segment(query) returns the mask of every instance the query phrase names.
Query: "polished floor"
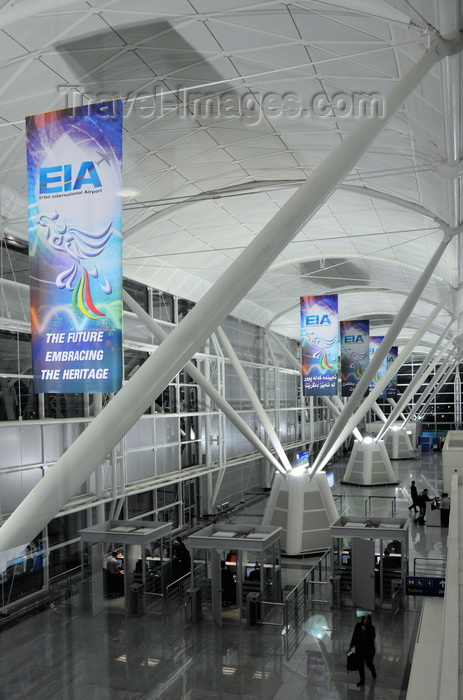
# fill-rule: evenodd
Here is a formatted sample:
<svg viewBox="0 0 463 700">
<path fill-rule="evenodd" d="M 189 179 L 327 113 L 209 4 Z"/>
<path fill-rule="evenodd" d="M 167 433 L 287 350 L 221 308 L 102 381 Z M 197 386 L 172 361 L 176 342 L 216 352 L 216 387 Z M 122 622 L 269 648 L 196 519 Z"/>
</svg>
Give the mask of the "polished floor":
<svg viewBox="0 0 463 700">
<path fill-rule="evenodd" d="M 377 610 L 373 619 L 377 633 L 377 651 L 375 660 L 378 676 L 374 682 L 367 669 L 365 686 L 357 688 L 358 673 L 346 673 L 345 656 L 355 622 L 355 609 L 344 607 L 340 610 L 318 607 L 308 619 L 306 635 L 288 661 L 283 636 L 273 628 L 250 628 L 228 621 L 220 630 L 209 620 L 187 625 L 182 610 L 164 620 L 157 616 L 127 617 L 119 601 L 110 601 L 102 614 L 95 617 L 80 613 L 77 595 L 59 603 L 54 607 L 0 634 L 0 652 L 3 673 L 0 682 L 0 698 L 11 700 L 30 698 L 37 700 L 149 700 L 254 700 L 261 697 L 270 700 L 335 700 L 359 698 L 363 700 L 405 700 L 414 642 L 419 622 L 420 600 L 407 598 L 404 612 L 394 616 L 389 610 Z M 339 484 L 346 464 L 335 464 L 336 483 L 333 489 L 345 514 L 363 515 L 366 501 L 371 495 L 370 506 L 374 515 L 390 515 L 391 503 L 395 496 L 398 516 L 408 517 L 410 479 L 416 479 L 419 489 L 428 488 L 431 496 L 442 491 L 440 454 L 432 454 L 413 461 L 393 462 L 400 483 L 398 487 L 359 488 Z M 446 531 L 438 527 L 412 525 L 410 531 L 410 563 L 415 558 L 446 559 Z M 284 590 L 301 581 L 313 559 L 284 559 Z M 256 504 L 250 511 L 231 518 L 257 522 L 264 508 Z"/>
</svg>

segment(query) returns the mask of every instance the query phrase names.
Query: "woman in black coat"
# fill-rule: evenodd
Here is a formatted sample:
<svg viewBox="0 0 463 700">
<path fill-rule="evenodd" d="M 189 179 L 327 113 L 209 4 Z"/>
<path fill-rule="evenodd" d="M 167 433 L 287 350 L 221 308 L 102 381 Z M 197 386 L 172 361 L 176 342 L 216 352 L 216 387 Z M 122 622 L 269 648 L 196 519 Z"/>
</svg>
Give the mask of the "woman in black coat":
<svg viewBox="0 0 463 700">
<path fill-rule="evenodd" d="M 371 615 L 362 616 L 360 621 L 355 626 L 350 645 L 350 649 L 355 648 L 356 653 L 359 663 L 360 682 L 356 685 L 361 686 L 365 684 L 365 663 L 371 672 L 374 680 L 376 677 L 376 672 L 373 660 L 375 653 L 375 628 L 371 622 Z"/>
</svg>

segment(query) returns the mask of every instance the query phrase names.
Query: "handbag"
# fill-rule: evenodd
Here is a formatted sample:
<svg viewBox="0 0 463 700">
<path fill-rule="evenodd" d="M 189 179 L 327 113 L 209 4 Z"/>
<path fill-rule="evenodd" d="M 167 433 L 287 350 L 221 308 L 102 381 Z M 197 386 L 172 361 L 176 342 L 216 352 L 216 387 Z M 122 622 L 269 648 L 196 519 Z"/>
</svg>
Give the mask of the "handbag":
<svg viewBox="0 0 463 700">
<path fill-rule="evenodd" d="M 346 664 L 347 672 L 355 671 L 359 671 L 359 661 L 354 647 L 349 651 L 347 653 Z"/>
</svg>

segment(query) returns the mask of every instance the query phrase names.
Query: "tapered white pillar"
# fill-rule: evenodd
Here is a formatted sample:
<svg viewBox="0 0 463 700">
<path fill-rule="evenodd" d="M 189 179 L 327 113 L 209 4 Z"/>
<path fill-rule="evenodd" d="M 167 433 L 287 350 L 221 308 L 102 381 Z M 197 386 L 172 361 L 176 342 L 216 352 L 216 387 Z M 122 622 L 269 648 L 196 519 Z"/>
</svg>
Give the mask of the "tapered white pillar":
<svg viewBox="0 0 463 700">
<path fill-rule="evenodd" d="M 446 43 L 436 36 L 422 57 L 384 97 L 384 114 L 367 117 L 354 128 L 293 195 L 148 359 L 32 490 L 0 529 L 0 551 L 31 541 L 56 514 L 134 424 L 172 379 L 253 286 L 286 246 L 327 200 L 430 69 L 445 56 L 461 51 L 461 40 Z"/>
<path fill-rule="evenodd" d="M 280 475 L 276 475 L 263 520 L 263 525 L 269 525 L 282 527 L 281 546 L 284 554 L 296 556 L 303 553 L 318 552 L 331 547 L 331 526 L 339 516 L 325 473 L 317 474 L 313 479 L 309 480 L 307 472 L 303 472 L 296 469 L 291 472 L 286 482 Z"/>
<path fill-rule="evenodd" d="M 402 429 L 398 426 L 393 426 L 390 431 L 386 434 L 384 441 L 389 457 L 394 460 L 403 459 L 409 459 L 413 448 L 410 437 L 405 429 Z"/>
<path fill-rule="evenodd" d="M 367 437 L 360 441 L 355 441 L 342 483 L 366 486 L 373 486 L 397 484 L 398 480 L 393 470 L 387 450 L 383 441 L 376 442 L 371 438 Z"/>
</svg>

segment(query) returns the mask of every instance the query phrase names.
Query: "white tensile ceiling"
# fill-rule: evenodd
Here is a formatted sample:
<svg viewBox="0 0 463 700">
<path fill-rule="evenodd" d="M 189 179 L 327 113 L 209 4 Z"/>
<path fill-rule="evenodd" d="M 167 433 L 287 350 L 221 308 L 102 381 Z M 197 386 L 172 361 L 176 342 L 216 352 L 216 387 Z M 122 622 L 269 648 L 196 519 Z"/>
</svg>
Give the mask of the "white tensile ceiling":
<svg viewBox="0 0 463 700">
<path fill-rule="evenodd" d="M 458 0 L 300 0 L 292 2 L 245 0 L 0 0 L 0 201 L 4 235 L 27 239 L 27 202 L 24 117 L 92 99 L 124 98 L 124 276 L 197 302 L 211 285 L 361 118 L 357 95 L 383 97 L 421 56 L 437 31 L 447 40 L 458 36 L 461 7 Z M 333 195 L 288 246 L 235 310 L 237 316 L 297 338 L 299 296 L 326 292 L 339 293 L 340 319 L 370 318 L 374 334 L 384 333 L 444 235 L 443 228 L 458 229 L 461 219 L 461 53 L 442 60 L 428 74 Z M 461 236 L 455 234 L 398 340 L 401 346 L 450 290 L 451 295 L 421 346 L 427 348 L 454 317 L 450 334 L 462 338 Z"/>
</svg>

